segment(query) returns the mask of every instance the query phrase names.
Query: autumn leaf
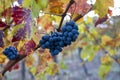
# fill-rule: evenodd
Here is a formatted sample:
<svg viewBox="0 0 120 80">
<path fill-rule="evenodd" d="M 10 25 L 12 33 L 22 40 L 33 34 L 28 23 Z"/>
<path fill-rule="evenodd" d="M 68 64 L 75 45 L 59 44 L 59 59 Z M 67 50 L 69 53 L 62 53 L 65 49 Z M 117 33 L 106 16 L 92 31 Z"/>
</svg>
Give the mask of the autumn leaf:
<svg viewBox="0 0 120 80">
<path fill-rule="evenodd" d="M 26 32 L 24 28 L 21 28 L 13 35 L 12 42 L 19 41 L 24 38 L 25 38 L 26 33 L 24 32 Z"/>
<path fill-rule="evenodd" d="M 36 46 L 36 44 L 32 39 L 30 40 L 25 42 L 24 45 L 19 52 L 20 54 L 24 54 L 29 55 L 33 52 Z"/>
<path fill-rule="evenodd" d="M 21 23 L 27 19 L 30 14 L 30 10 L 28 9 L 27 9 L 20 7 L 16 6 L 14 7 L 13 8 L 13 12 L 12 16 L 14 21 L 16 25 Z"/>
<path fill-rule="evenodd" d="M 46 67 L 45 72 L 50 75 L 53 76 L 59 71 L 59 68 L 57 64 L 55 63 L 51 63 L 47 66 L 49 67 Z"/>
<path fill-rule="evenodd" d="M 45 15 L 39 18 L 38 19 L 38 25 L 39 25 L 43 28 L 41 29 L 45 29 L 47 33 L 48 31 L 48 33 L 54 30 L 54 25 L 53 27 L 51 16 L 49 15 Z"/>
<path fill-rule="evenodd" d="M 56 14 L 59 14 L 63 13 L 64 9 L 63 11 L 63 7 L 64 3 L 59 0 L 49 0 L 47 10 L 48 12 Z"/>
<path fill-rule="evenodd" d="M 101 40 L 102 42 L 102 44 L 106 45 L 107 42 L 112 40 L 113 39 L 109 36 L 105 35 L 103 35 Z"/>
<path fill-rule="evenodd" d="M 114 1 L 112 0 L 96 0 L 94 7 L 96 14 L 97 12 L 100 17 L 101 18 L 105 16 L 106 15 L 107 15 L 109 7 L 112 6 L 114 6 Z"/>
<path fill-rule="evenodd" d="M 34 55 L 30 55 L 26 57 L 28 58 L 25 59 L 25 63 L 27 67 L 29 67 L 33 66 L 35 61 L 35 57 L 32 56 Z"/>
<path fill-rule="evenodd" d="M 111 64 L 113 61 L 109 55 L 106 55 L 101 58 L 101 63 L 107 65 L 107 64 Z"/>
<path fill-rule="evenodd" d="M 71 13 L 82 14 L 82 15 L 89 11 L 89 10 L 91 7 L 87 2 L 87 0 L 75 0 L 75 3 L 70 7 L 69 12 Z"/>
<path fill-rule="evenodd" d="M 6 57 L 6 56 L 1 53 L 0 54 L 0 64 L 4 63 L 7 58 Z"/>
<path fill-rule="evenodd" d="M 29 55 L 32 51 L 33 53 L 35 46 L 36 48 L 36 44 L 32 39 L 30 40 L 29 41 L 25 43 L 25 54 Z"/>
<path fill-rule="evenodd" d="M 24 42 L 24 40 L 20 40 L 18 44 L 17 45 L 17 49 L 19 52 L 24 45 L 25 40 Z"/>
</svg>

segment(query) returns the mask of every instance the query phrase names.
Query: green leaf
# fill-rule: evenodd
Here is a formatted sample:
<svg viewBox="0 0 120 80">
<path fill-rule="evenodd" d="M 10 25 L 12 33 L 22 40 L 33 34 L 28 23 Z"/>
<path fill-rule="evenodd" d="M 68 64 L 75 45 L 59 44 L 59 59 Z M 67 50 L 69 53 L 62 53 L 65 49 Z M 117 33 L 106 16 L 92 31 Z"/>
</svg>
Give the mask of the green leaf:
<svg viewBox="0 0 120 80">
<path fill-rule="evenodd" d="M 37 0 L 37 2 L 39 9 L 43 10 L 47 7 L 48 3 L 48 0 Z"/>
<path fill-rule="evenodd" d="M 81 58 L 86 61 L 87 59 L 90 63 L 94 58 L 95 56 L 95 52 L 98 51 L 99 47 L 96 45 L 89 45 L 85 47 L 84 47 L 81 53 Z"/>
<path fill-rule="evenodd" d="M 68 68 L 66 64 L 62 61 L 61 63 L 60 61 L 60 68 L 63 69 L 67 69 Z"/>
<path fill-rule="evenodd" d="M 31 8 L 32 13 L 32 17 L 38 17 L 39 15 L 40 10 L 36 2 L 34 1 Z"/>
<path fill-rule="evenodd" d="M 108 8 L 111 6 L 114 6 L 114 1 L 112 0 L 96 0 L 96 2 L 94 6 L 94 8 L 96 12 L 97 14 L 98 12 L 98 14 L 101 18 L 105 16 L 108 12 Z"/>
<path fill-rule="evenodd" d="M 31 6 L 34 0 L 23 0 L 22 5 L 23 7 L 28 8 Z"/>
<path fill-rule="evenodd" d="M 44 72 L 39 73 L 36 77 L 36 80 L 47 80 Z"/>
<path fill-rule="evenodd" d="M 31 66 L 30 71 L 34 76 L 36 72 L 36 67 L 32 67 Z"/>
<path fill-rule="evenodd" d="M 108 73 L 111 69 L 111 65 L 101 65 L 99 68 L 98 75 L 100 76 L 101 80 L 105 80 L 105 78 Z"/>
<path fill-rule="evenodd" d="M 22 6 L 26 8 L 31 9 L 32 13 L 33 18 L 34 17 L 38 17 L 39 16 L 39 12 L 40 10 L 44 10 L 47 6 L 48 2 L 48 0 L 35 0 L 37 1 L 33 0 L 24 0 L 22 4 Z"/>
</svg>

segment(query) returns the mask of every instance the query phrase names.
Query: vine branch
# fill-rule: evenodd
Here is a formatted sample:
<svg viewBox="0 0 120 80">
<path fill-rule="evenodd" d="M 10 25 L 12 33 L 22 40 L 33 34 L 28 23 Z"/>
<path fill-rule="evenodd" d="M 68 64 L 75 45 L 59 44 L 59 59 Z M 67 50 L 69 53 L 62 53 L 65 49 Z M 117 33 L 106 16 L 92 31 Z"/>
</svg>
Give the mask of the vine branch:
<svg viewBox="0 0 120 80">
<path fill-rule="evenodd" d="M 59 27 L 57 30 L 58 31 L 60 31 L 64 18 L 66 15 L 66 14 L 70 7 L 75 1 L 74 0 L 70 0 L 70 1 L 66 9 L 62 15 L 62 18 L 60 22 Z"/>
<path fill-rule="evenodd" d="M 17 59 L 8 61 L 8 63 L 6 64 L 1 72 L 1 73 L 3 77 L 5 73 L 11 68 L 13 67 L 11 66 L 13 66 L 17 63 L 23 59 L 28 55 L 25 54 L 23 55 L 19 55 Z M 40 49 L 40 45 L 37 45 L 34 49 L 35 52 L 39 47 Z M 0 80 L 1 80 L 1 79 L 0 78 Z"/>
</svg>

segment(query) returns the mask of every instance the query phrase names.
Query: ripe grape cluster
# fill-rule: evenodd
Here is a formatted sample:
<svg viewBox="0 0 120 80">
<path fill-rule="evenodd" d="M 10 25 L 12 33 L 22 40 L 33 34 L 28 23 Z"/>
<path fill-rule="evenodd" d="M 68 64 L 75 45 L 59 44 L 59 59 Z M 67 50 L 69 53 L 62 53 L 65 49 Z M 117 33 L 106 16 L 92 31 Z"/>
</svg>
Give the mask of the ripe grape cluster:
<svg viewBox="0 0 120 80">
<path fill-rule="evenodd" d="M 49 35 L 44 35 L 40 41 L 40 44 L 43 49 L 47 49 L 45 48 L 49 49 L 51 50 L 49 50 L 52 56 L 54 56 L 58 54 L 58 53 L 62 51 L 62 48 L 67 46 L 68 45 L 69 45 L 76 40 L 79 34 L 78 30 L 78 26 L 76 25 L 74 21 L 69 21 L 71 22 L 68 22 L 62 27 L 62 31 L 60 32 L 54 32 Z"/>
<path fill-rule="evenodd" d="M 15 47 L 11 46 L 7 48 L 3 51 L 3 54 L 8 57 L 8 59 L 13 60 L 17 58 L 18 56 L 18 52 Z"/>
</svg>

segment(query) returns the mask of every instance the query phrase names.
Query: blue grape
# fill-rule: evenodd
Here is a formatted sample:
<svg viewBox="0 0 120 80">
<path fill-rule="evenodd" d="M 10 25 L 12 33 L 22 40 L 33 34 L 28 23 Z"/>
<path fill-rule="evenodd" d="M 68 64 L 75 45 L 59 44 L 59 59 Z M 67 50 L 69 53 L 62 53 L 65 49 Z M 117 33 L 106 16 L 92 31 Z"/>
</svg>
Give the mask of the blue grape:
<svg viewBox="0 0 120 80">
<path fill-rule="evenodd" d="M 68 36 L 67 41 L 71 42 L 72 39 L 69 37 Z"/>
<path fill-rule="evenodd" d="M 71 21 L 66 23 L 66 25 L 69 25 L 74 26 L 75 23 L 72 19 Z"/>
<path fill-rule="evenodd" d="M 66 26 L 66 29 L 68 32 L 72 31 L 72 27 L 70 26 Z"/>
<path fill-rule="evenodd" d="M 75 29 L 73 29 L 72 32 L 74 34 L 78 33 L 79 32 Z"/>
<path fill-rule="evenodd" d="M 46 42 L 44 40 L 40 40 L 40 44 L 44 44 Z"/>
<path fill-rule="evenodd" d="M 49 38 L 49 36 L 45 35 L 47 36 L 43 36 L 42 39 L 44 40 L 48 40 Z"/>
<path fill-rule="evenodd" d="M 71 36 L 75 35 L 71 32 L 69 32 L 68 35 L 69 37 L 73 37 Z"/>
<path fill-rule="evenodd" d="M 57 55 L 59 52 L 60 51 L 56 49 L 55 51 L 54 49 L 54 55 Z"/>
<path fill-rule="evenodd" d="M 61 41 L 59 42 L 59 46 L 64 47 L 64 43 L 65 42 Z"/>
<path fill-rule="evenodd" d="M 75 24 L 73 28 L 77 30 L 78 30 L 78 26 Z"/>
<path fill-rule="evenodd" d="M 66 38 L 68 36 L 68 32 L 64 32 L 63 36 L 64 35 Z"/>
<path fill-rule="evenodd" d="M 66 30 L 66 26 L 63 26 L 62 29 L 63 32 L 67 31 Z"/>
<path fill-rule="evenodd" d="M 44 50 L 46 47 L 45 45 L 41 45 L 41 46 Z"/>
</svg>

